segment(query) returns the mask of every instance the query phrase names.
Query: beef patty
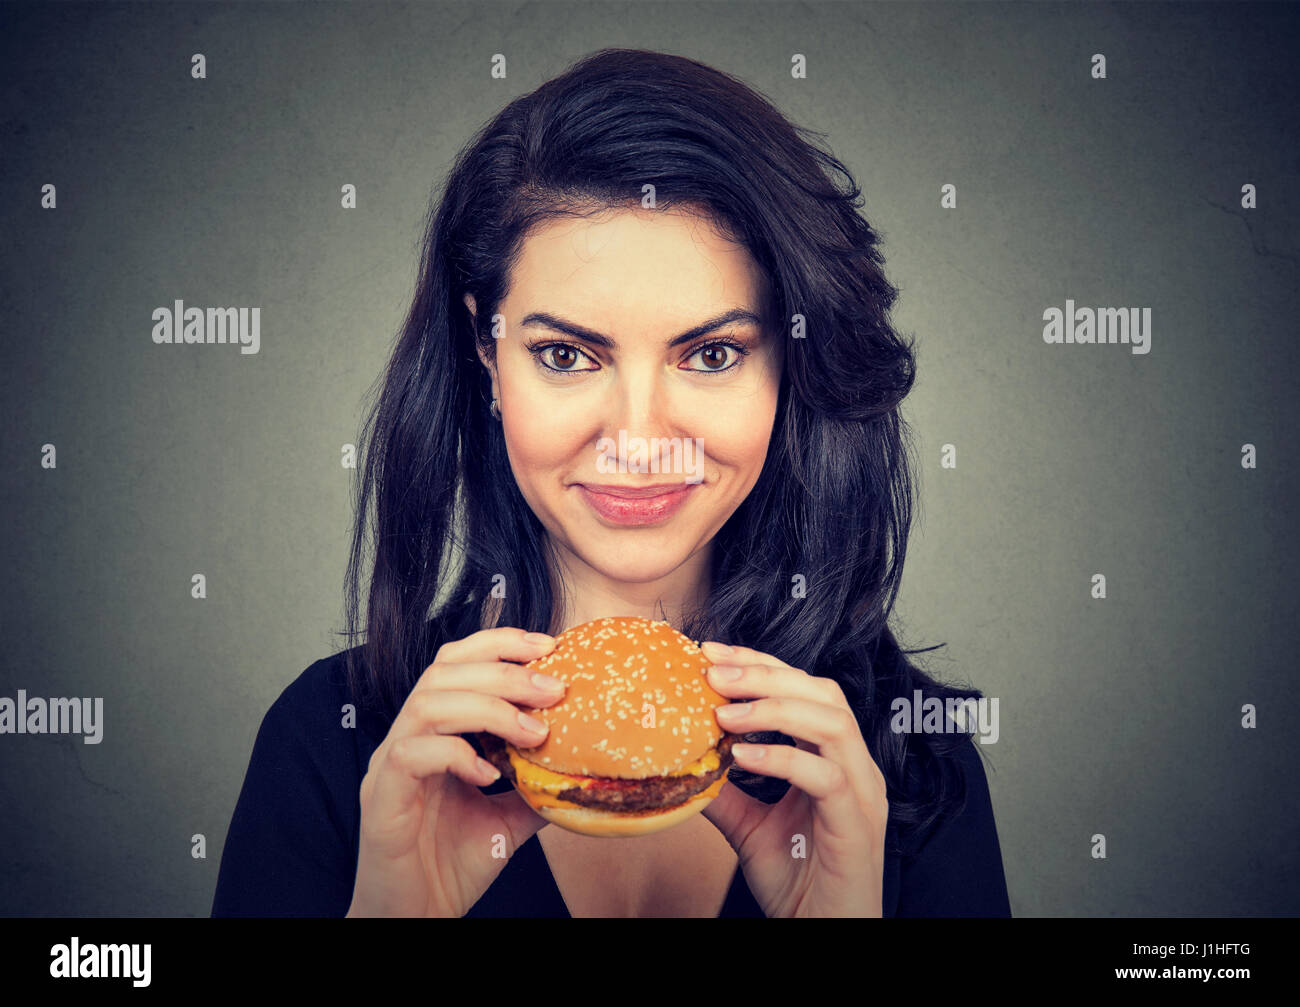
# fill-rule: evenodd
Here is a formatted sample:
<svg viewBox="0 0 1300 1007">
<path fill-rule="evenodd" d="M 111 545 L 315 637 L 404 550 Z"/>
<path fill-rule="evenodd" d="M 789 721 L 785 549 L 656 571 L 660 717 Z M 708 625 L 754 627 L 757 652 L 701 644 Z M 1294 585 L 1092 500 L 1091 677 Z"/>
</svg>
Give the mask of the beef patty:
<svg viewBox="0 0 1300 1007">
<path fill-rule="evenodd" d="M 679 805 L 706 789 L 725 773 L 734 761 L 731 750 L 735 735 L 724 734 L 717 747 L 720 759 L 718 768 L 702 775 L 653 776 L 642 779 L 628 779 L 589 777 L 593 782 L 588 787 L 572 787 L 558 792 L 555 797 L 583 807 L 628 812 L 660 809 Z M 515 784 L 515 772 L 506 750 L 505 742 L 497 736 L 480 731 L 473 736 L 482 750 L 483 757 L 499 770 L 504 778 Z"/>
</svg>

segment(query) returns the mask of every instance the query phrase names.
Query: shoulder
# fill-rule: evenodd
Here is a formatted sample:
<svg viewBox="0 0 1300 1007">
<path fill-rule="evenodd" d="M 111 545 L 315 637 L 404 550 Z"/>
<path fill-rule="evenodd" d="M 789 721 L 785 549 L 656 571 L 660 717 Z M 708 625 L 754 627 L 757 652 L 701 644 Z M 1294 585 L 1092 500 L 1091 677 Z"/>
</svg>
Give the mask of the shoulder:
<svg viewBox="0 0 1300 1007">
<path fill-rule="evenodd" d="M 349 700 L 346 666 L 346 652 L 340 652 L 312 663 L 287 684 L 270 706 L 263 719 L 263 731 L 271 729 L 281 734 L 291 734 L 295 736 L 317 735 L 329 725 L 336 725 L 344 712 L 343 707 Z"/>
<path fill-rule="evenodd" d="M 960 780 L 957 801 L 937 821 L 918 842 L 915 851 L 918 855 L 953 828 L 965 830 L 990 828 L 993 823 L 993 809 L 983 746 L 971 736 L 964 736 L 948 751 L 941 756 L 953 770 L 955 778 Z"/>
<path fill-rule="evenodd" d="M 285 686 L 268 711 L 267 720 L 273 724 L 286 727 L 292 725 L 299 736 L 325 733 L 334 736 L 342 720 L 356 727 L 360 749 L 377 747 L 391 726 L 396 710 L 384 704 L 379 685 L 368 666 L 366 646 L 360 645 L 314 661 Z M 445 611 L 429 622 L 426 659 L 429 663 L 451 630 L 461 630 L 474 612 L 467 603 L 450 612 Z M 417 671 L 410 682 L 401 685 L 385 680 L 386 695 L 403 692 L 413 686 Z M 355 682 L 349 674 L 349 663 L 355 667 Z"/>
<path fill-rule="evenodd" d="M 323 771 L 337 772 L 345 768 L 364 770 L 370 754 L 386 734 L 389 725 L 383 713 L 375 706 L 355 696 L 348 677 L 348 659 L 350 652 L 359 659 L 361 648 L 353 648 L 314 661 L 285 686 L 264 715 L 258 734 L 257 745 L 269 753 L 292 754 L 298 759 L 310 761 Z"/>
<path fill-rule="evenodd" d="M 981 746 L 967 735 L 946 757 L 960 772 L 964 793 L 927 831 L 901 865 L 902 876 L 899 915 L 986 916 L 1009 916 L 1010 911 L 1001 853 Z"/>
<path fill-rule="evenodd" d="M 313 662 L 284 687 L 261 720 L 224 845 L 212 915 L 217 916 L 342 916 L 348 905 L 355 864 L 352 858 L 359 827 L 360 734 L 345 708 L 348 701 L 344 652 Z"/>
<path fill-rule="evenodd" d="M 985 761 L 984 746 L 976 741 L 973 737 L 967 736 L 963 742 L 948 756 L 953 759 L 961 769 L 967 792 L 967 800 L 972 796 L 978 798 L 989 798 L 988 778 Z"/>
<path fill-rule="evenodd" d="M 319 713 L 321 708 L 347 696 L 347 663 L 348 651 L 341 651 L 330 656 L 314 661 L 285 686 L 270 708 L 274 712 L 287 714 L 308 714 Z"/>
</svg>

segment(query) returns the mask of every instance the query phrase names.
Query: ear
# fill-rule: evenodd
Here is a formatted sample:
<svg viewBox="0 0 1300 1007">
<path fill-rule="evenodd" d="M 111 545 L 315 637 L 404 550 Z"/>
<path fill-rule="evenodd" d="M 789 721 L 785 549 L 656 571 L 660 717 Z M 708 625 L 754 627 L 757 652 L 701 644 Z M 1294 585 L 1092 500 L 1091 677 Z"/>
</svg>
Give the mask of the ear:
<svg viewBox="0 0 1300 1007">
<path fill-rule="evenodd" d="M 495 362 L 486 356 L 481 346 L 475 340 L 475 346 L 476 352 L 481 363 L 489 372 L 491 379 L 493 398 L 499 398 L 497 383 Z M 476 318 L 476 302 L 472 294 L 467 292 L 464 296 L 464 302 L 472 317 Z"/>
<path fill-rule="evenodd" d="M 496 369 L 495 362 L 489 359 L 485 354 L 483 349 L 476 344 L 475 349 L 481 363 L 488 371 L 491 377 L 492 383 L 492 393 L 495 398 L 498 394 L 496 384 Z"/>
</svg>

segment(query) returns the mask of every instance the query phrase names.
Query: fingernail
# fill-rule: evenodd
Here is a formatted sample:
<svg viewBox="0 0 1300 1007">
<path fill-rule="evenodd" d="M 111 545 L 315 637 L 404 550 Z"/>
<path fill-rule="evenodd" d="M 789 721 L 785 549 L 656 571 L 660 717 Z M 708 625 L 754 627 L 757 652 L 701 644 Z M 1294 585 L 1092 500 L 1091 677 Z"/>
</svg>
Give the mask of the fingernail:
<svg viewBox="0 0 1300 1007">
<path fill-rule="evenodd" d="M 539 672 L 534 672 L 531 677 L 532 682 L 538 687 L 548 691 L 554 691 L 563 688 L 564 684 L 562 681 L 552 676 Z"/>
<path fill-rule="evenodd" d="M 733 681 L 739 678 L 742 674 L 742 669 L 730 666 L 714 666 L 709 669 L 711 674 L 717 679 L 721 681 Z"/>
<path fill-rule="evenodd" d="M 495 781 L 501 775 L 499 770 L 494 766 L 482 758 L 478 758 L 477 763 L 478 767 L 483 775 L 487 776 L 490 780 Z"/>
<path fill-rule="evenodd" d="M 762 758 L 764 752 L 761 746 L 745 743 L 735 743 L 732 748 L 733 754 L 738 757 L 752 759 L 756 760 Z"/>
<path fill-rule="evenodd" d="M 555 642 L 554 638 L 544 633 L 529 632 L 525 634 L 524 639 L 529 642 L 541 646 L 553 646 Z"/>
<path fill-rule="evenodd" d="M 729 721 L 733 720 L 737 720 L 747 715 L 750 711 L 751 703 L 736 703 L 720 706 L 716 710 L 717 715 Z"/>
<path fill-rule="evenodd" d="M 729 656 L 734 653 L 734 649 L 730 646 L 714 641 L 706 641 L 702 646 L 707 648 L 711 648 L 713 652 L 720 656 Z"/>
<path fill-rule="evenodd" d="M 521 726 L 531 731 L 538 732 L 544 731 L 548 728 L 545 723 L 521 711 L 520 711 L 517 718 Z"/>
</svg>

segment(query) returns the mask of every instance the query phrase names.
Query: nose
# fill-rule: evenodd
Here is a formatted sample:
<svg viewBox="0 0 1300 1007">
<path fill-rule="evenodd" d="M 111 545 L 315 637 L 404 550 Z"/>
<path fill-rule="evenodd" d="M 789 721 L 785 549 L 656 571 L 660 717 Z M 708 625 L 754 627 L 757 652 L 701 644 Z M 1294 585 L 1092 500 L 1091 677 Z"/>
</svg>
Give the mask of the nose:
<svg viewBox="0 0 1300 1007">
<path fill-rule="evenodd" d="M 672 400 L 666 377 L 660 368 L 649 366 L 626 366 L 620 369 L 619 379 L 610 386 L 612 400 L 607 408 L 608 428 L 602 433 L 620 444 L 619 431 L 625 431 L 628 438 L 644 438 L 652 444 L 651 438 L 663 438 L 665 442 L 677 433 L 674 423 Z M 647 466 L 653 460 L 646 458 Z"/>
</svg>

